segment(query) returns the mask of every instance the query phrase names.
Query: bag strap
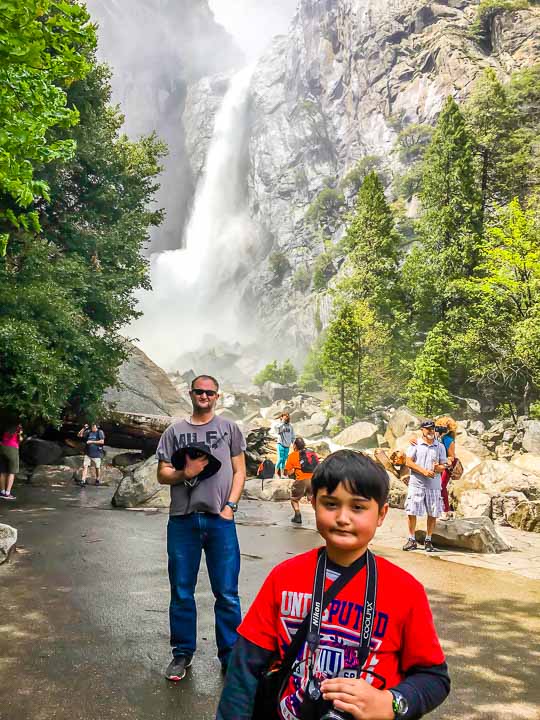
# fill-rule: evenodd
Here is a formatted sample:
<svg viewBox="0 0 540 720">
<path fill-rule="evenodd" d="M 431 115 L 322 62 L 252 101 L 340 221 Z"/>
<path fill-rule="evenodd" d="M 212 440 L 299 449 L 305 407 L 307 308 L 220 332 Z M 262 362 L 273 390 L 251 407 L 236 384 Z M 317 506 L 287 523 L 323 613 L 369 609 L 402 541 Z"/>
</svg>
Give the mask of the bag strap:
<svg viewBox="0 0 540 720">
<path fill-rule="evenodd" d="M 353 578 L 362 568 L 366 564 L 368 549 L 365 554 L 359 558 L 342 572 L 325 593 L 323 597 L 321 612 L 334 600 L 339 593 Z M 308 613 L 293 638 L 285 654 L 280 667 L 281 671 L 289 675 L 296 660 L 299 651 L 306 638 L 310 622 L 310 614 Z M 320 548 L 318 555 L 318 560 L 322 553 L 326 552 L 325 548 Z"/>
</svg>

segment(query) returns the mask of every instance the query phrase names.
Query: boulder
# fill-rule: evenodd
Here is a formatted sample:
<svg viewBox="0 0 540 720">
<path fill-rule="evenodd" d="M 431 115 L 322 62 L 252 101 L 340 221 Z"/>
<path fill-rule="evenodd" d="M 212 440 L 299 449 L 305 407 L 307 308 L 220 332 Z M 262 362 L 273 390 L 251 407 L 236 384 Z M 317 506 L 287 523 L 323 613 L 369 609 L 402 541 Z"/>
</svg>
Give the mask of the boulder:
<svg viewBox="0 0 540 720">
<path fill-rule="evenodd" d="M 466 432 L 458 434 L 456 441 L 456 455 L 461 458 L 460 452 L 462 448 L 468 451 L 477 457 L 483 460 L 494 457 L 490 451 L 483 443 L 480 439 Z"/>
<path fill-rule="evenodd" d="M 120 469 L 109 464 L 102 464 L 100 474 L 100 484 L 105 486 L 112 485 L 117 485 L 123 478 L 123 473 Z M 95 482 L 95 470 L 92 466 L 89 470 L 87 477 L 87 481 L 91 484 Z M 75 478 L 78 482 L 82 477 L 82 469 L 75 472 Z"/>
<path fill-rule="evenodd" d="M 257 416 L 252 419 L 249 422 L 245 421 L 245 426 L 248 431 L 257 429 L 258 428 L 263 428 L 267 430 L 270 430 L 272 426 L 272 422 L 268 419 L 264 418 L 260 416 Z"/>
<path fill-rule="evenodd" d="M 497 524 L 509 526 L 508 517 L 514 511 L 518 504 L 527 500 L 526 496 L 522 493 L 517 491 L 511 491 L 511 492 L 500 495 L 493 496 L 491 500 L 491 516 L 493 521 Z"/>
<path fill-rule="evenodd" d="M 151 457 L 128 472 L 120 483 L 112 499 L 112 504 L 116 507 L 135 507 L 147 501 L 163 489 L 157 480 L 157 458 Z"/>
<path fill-rule="evenodd" d="M 76 455 L 72 456 L 64 456 L 62 459 L 62 466 L 69 467 L 76 471 L 80 469 L 83 465 L 84 455 Z"/>
<path fill-rule="evenodd" d="M 158 492 L 145 502 L 141 503 L 139 507 L 157 508 L 162 509 L 168 509 L 170 506 L 170 486 L 161 486 L 161 488 Z"/>
<path fill-rule="evenodd" d="M 540 476 L 521 469 L 510 463 L 493 460 L 486 460 L 467 472 L 458 480 L 450 484 L 450 493 L 459 506 L 463 493 L 470 490 L 479 490 L 492 496 L 514 491 L 523 492 L 527 498 L 533 500 L 540 499 Z"/>
<path fill-rule="evenodd" d="M 144 458 L 141 452 L 122 452 L 115 456 L 112 462 L 113 466 L 117 468 L 126 468 L 142 462 Z"/>
<path fill-rule="evenodd" d="M 317 454 L 320 459 L 323 459 L 330 455 L 332 451 L 330 447 L 326 441 L 322 440 L 317 440 L 309 443 L 308 449 L 313 450 Z"/>
<path fill-rule="evenodd" d="M 34 470 L 30 478 L 30 484 L 37 486 L 42 486 L 65 485 L 71 482 L 74 476 L 75 472 L 74 468 L 64 465 L 38 465 Z"/>
<path fill-rule="evenodd" d="M 478 553 L 497 553 L 508 551 L 512 549 L 501 536 L 490 519 L 486 517 L 467 518 L 445 521 L 438 520 L 432 537 L 435 546 L 464 549 Z M 426 535 L 425 530 L 416 530 L 416 540 L 423 543 Z"/>
<path fill-rule="evenodd" d="M 230 409 L 225 408 L 217 411 L 216 414 L 225 419 L 238 423 L 240 419 L 236 413 Z"/>
<path fill-rule="evenodd" d="M 507 442 L 503 442 L 495 447 L 495 455 L 498 460 L 510 461 L 513 456 L 515 451 L 512 445 Z"/>
<path fill-rule="evenodd" d="M 378 431 L 377 426 L 371 423 L 360 421 L 345 429 L 334 437 L 335 444 L 357 450 L 373 447 L 377 446 L 377 435 Z"/>
<path fill-rule="evenodd" d="M 308 419 L 309 417 L 305 410 L 301 408 L 297 408 L 291 412 L 290 417 L 291 423 L 294 424 Z"/>
<path fill-rule="evenodd" d="M 255 476 L 259 465 L 264 459 L 271 455 L 275 456 L 276 452 L 275 443 L 272 439 L 267 429 L 263 427 L 259 427 L 254 429 L 247 434 L 246 439 L 246 467 L 248 476 Z"/>
<path fill-rule="evenodd" d="M 467 422 L 466 428 L 471 435 L 480 436 L 485 430 L 485 426 L 483 422 L 479 420 L 472 420 Z"/>
<path fill-rule="evenodd" d="M 327 424 L 326 431 L 329 435 L 333 437 L 346 427 L 346 420 L 342 416 L 339 415 L 330 417 Z"/>
<path fill-rule="evenodd" d="M 188 398 L 180 395 L 166 373 L 157 365 L 141 350 L 130 343 L 128 359 L 121 365 L 119 372 L 119 387 L 106 390 L 103 400 L 118 413 L 129 413 L 174 416 L 184 416 L 192 411 Z"/>
<path fill-rule="evenodd" d="M 525 430 L 522 442 L 523 449 L 531 453 L 540 454 L 540 420 L 529 420 L 524 422 Z"/>
<path fill-rule="evenodd" d="M 61 445 L 55 442 L 32 437 L 23 442 L 20 449 L 21 457 L 25 463 L 33 466 L 44 465 L 53 465 L 57 463 L 62 456 L 63 449 Z"/>
<path fill-rule="evenodd" d="M 531 501 L 526 500 L 519 503 L 511 513 L 507 517 L 508 522 L 512 527 L 523 530 L 533 532 L 540 533 L 540 500 Z"/>
<path fill-rule="evenodd" d="M 254 479 L 246 481 L 243 493 L 244 497 L 251 499 L 269 501 L 276 501 L 276 502 L 289 500 L 291 495 L 291 487 L 294 481 L 288 478 L 275 478 L 271 480 L 265 480 L 263 484 L 260 479 Z"/>
<path fill-rule="evenodd" d="M 409 432 L 418 429 L 421 423 L 421 418 L 413 413 L 407 407 L 403 406 L 397 409 L 390 417 L 386 431 L 385 436 L 390 448 L 394 448 L 396 440 Z"/>
<path fill-rule="evenodd" d="M 289 400 L 295 395 L 295 391 L 291 386 L 270 382 L 266 382 L 263 386 L 263 393 L 268 396 L 273 403 L 279 400 Z"/>
<path fill-rule="evenodd" d="M 516 466 L 522 469 L 536 474 L 540 476 L 540 454 L 530 453 L 517 453 L 512 456 L 511 463 Z"/>
<path fill-rule="evenodd" d="M 457 513 L 458 515 L 466 518 L 485 517 L 491 517 L 492 495 L 478 490 L 468 490 L 462 493 Z"/>
<path fill-rule="evenodd" d="M 320 425 L 325 429 L 326 429 L 329 419 L 327 415 L 320 410 L 309 416 L 310 423 Z"/>
<path fill-rule="evenodd" d="M 6 524 L 0 524 L 0 565 L 9 559 L 11 552 L 15 550 L 18 534 L 16 529 Z"/>
<path fill-rule="evenodd" d="M 276 420 L 282 412 L 287 412 L 292 413 L 296 407 L 286 400 L 280 400 L 276 402 L 273 402 L 269 407 L 261 408 L 260 413 L 261 416 L 271 421 Z"/>
<path fill-rule="evenodd" d="M 315 438 L 320 438 L 324 433 L 324 426 L 316 423 L 311 420 L 307 420 L 305 421 L 294 425 L 295 432 L 297 436 L 308 439 Z"/>
<path fill-rule="evenodd" d="M 388 475 L 390 480 L 390 487 L 388 500 L 390 507 L 403 509 L 405 506 L 405 502 L 408 491 L 407 485 L 401 480 L 397 478 L 388 471 Z"/>
</svg>

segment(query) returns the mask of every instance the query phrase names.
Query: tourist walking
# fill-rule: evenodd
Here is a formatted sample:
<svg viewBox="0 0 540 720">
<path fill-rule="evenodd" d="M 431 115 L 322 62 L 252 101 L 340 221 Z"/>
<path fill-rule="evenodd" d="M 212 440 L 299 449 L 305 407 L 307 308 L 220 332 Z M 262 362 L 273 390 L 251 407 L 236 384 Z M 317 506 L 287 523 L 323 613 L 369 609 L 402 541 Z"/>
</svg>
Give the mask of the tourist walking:
<svg viewBox="0 0 540 720">
<path fill-rule="evenodd" d="M 90 426 L 86 424 L 82 427 L 78 434 L 85 442 L 85 454 L 83 460 L 83 466 L 81 479 L 79 484 L 83 486 L 87 484 L 87 477 L 90 466 L 93 464 L 95 468 L 95 485 L 100 486 L 101 466 L 104 453 L 105 434 L 94 421 Z"/>
<path fill-rule="evenodd" d="M 219 397 L 219 386 L 216 379 L 208 375 L 200 375 L 192 381 L 190 396 L 193 410 L 190 417 L 173 424 L 162 435 L 157 450 L 159 484 L 171 486 L 170 516 L 167 531 L 168 568 L 171 592 L 169 615 L 170 623 L 170 640 L 173 658 L 164 674 L 170 681 L 179 681 L 184 677 L 196 650 L 197 618 L 195 591 L 202 552 L 204 549 L 211 588 L 215 598 L 215 633 L 219 659 L 225 672 L 231 651 L 237 639 L 237 628 L 241 620 L 238 581 L 240 566 L 240 553 L 234 518 L 245 482 L 245 440 L 238 426 L 232 421 L 215 414 L 215 407 Z"/>
<path fill-rule="evenodd" d="M 297 524 L 302 524 L 302 518 L 300 510 L 300 500 L 306 496 L 311 499 L 311 479 L 314 471 L 319 464 L 319 458 L 315 452 L 306 449 L 306 445 L 304 439 L 300 437 L 296 437 L 293 446 L 293 451 L 288 456 L 285 467 L 285 474 L 289 477 L 294 478 L 294 482 L 291 488 L 291 503 L 294 513 L 291 522 Z"/>
<path fill-rule="evenodd" d="M 441 490 L 444 512 L 442 518 L 447 519 L 451 511 L 448 493 L 448 484 L 452 476 L 452 471 L 456 462 L 455 443 L 457 428 L 457 422 L 449 416 L 442 416 L 435 420 L 436 426 L 436 430 L 445 448 L 447 456 L 447 465 L 441 475 Z"/>
<path fill-rule="evenodd" d="M 16 499 L 12 492 L 15 476 L 19 471 L 19 448 L 23 438 L 22 426 L 16 423 L 7 427 L 0 439 L 0 499 L 11 501 Z"/>
<path fill-rule="evenodd" d="M 276 474 L 280 477 L 285 468 L 286 462 L 289 454 L 290 446 L 294 443 L 295 437 L 294 429 L 290 422 L 290 414 L 284 411 L 280 416 L 280 421 L 275 430 L 277 437 L 277 453 Z"/>
<path fill-rule="evenodd" d="M 437 440 L 435 432 L 435 424 L 431 419 L 421 424 L 422 437 L 415 444 L 411 444 L 407 450 L 407 465 L 411 471 L 405 507 L 408 517 L 408 523 L 409 537 L 402 550 L 409 551 L 417 549 L 415 534 L 417 517 L 424 517 L 427 513 L 427 531 L 425 541 L 425 552 L 433 552 L 432 534 L 437 520 L 443 510 L 441 491 L 441 472 L 446 468 L 446 452 L 443 444 Z"/>
</svg>

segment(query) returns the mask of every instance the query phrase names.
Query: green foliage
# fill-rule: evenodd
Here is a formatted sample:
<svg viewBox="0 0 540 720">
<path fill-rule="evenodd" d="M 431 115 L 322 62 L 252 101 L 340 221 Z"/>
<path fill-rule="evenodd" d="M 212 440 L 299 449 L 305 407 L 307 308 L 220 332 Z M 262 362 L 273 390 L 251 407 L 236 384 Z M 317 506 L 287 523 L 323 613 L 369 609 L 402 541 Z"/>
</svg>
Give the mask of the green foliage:
<svg viewBox="0 0 540 720">
<path fill-rule="evenodd" d="M 67 105 L 66 91 L 74 82 L 85 77 L 91 68 L 88 58 L 96 44 L 95 30 L 89 23 L 89 16 L 84 6 L 65 0 L 2 0 L 0 7 L 1 22 L 0 27 L 0 232 L 4 253 L 7 243 L 7 236 L 17 229 L 37 232 L 39 228 L 37 216 L 29 207 L 40 198 L 49 200 L 49 189 L 46 183 L 35 177 L 36 168 L 57 161 L 66 161 L 74 155 L 75 147 L 73 140 L 67 137 L 51 138 L 50 131 L 54 128 L 68 128 L 78 123 L 78 109 Z"/>
<path fill-rule="evenodd" d="M 57 128 L 50 135 L 53 142 L 60 138 L 68 139 L 76 149 L 75 157 L 48 163 L 35 171 L 35 176 L 50 188 L 50 200 L 40 202 L 37 208 L 45 237 L 28 233 L 24 227 L 14 233 L 0 270 L 0 331 L 6 340 L 0 353 L 0 404 L 30 421 L 59 423 L 64 412 L 80 413 L 99 404 L 105 388 L 115 384 L 118 367 L 128 351 L 119 330 L 137 316 L 133 291 L 148 286 L 147 263 L 141 253 L 148 236 L 148 226 L 159 224 L 163 213 L 149 209 L 157 187 L 156 179 L 164 146 L 151 136 L 134 143 L 118 133 L 123 120 L 118 110 L 110 108 L 109 70 L 94 64 L 86 78 L 72 83 L 67 94 L 67 108 L 79 107 L 80 123 L 71 129 Z"/>
<path fill-rule="evenodd" d="M 455 404 L 449 392 L 450 378 L 449 365 L 449 340 L 443 324 L 439 323 L 430 331 L 421 350 L 415 358 L 412 375 L 407 385 L 405 395 L 412 409 L 425 416 L 431 416 L 448 412 L 455 408 Z"/>
<path fill-rule="evenodd" d="M 302 371 L 299 378 L 298 383 L 302 390 L 309 392 L 320 390 L 324 381 L 324 377 L 321 365 L 321 359 L 320 355 L 322 343 L 319 338 L 310 350 L 305 361 Z"/>
<path fill-rule="evenodd" d="M 530 0 L 481 0 L 478 6 L 476 16 L 471 29 L 473 36 L 480 42 L 485 42 L 489 41 L 493 19 L 497 15 L 504 12 L 526 9 L 531 6 Z"/>
<path fill-rule="evenodd" d="M 282 384 L 293 384 L 297 381 L 298 375 L 296 370 L 290 359 L 286 359 L 281 368 L 276 360 L 269 363 L 258 373 L 256 375 L 253 380 L 254 384 L 261 386 L 267 382 L 272 382 Z"/>
<path fill-rule="evenodd" d="M 384 177 L 384 184 L 388 185 L 388 177 L 385 175 L 383 176 L 383 161 L 380 156 L 368 155 L 359 160 L 356 164 L 345 176 L 340 183 L 340 187 L 349 197 L 355 197 L 362 185 L 367 175 L 373 171 L 379 173 L 379 177 Z"/>
<path fill-rule="evenodd" d="M 292 284 L 295 289 L 301 292 L 305 292 L 309 289 L 311 282 L 311 275 L 308 269 L 304 266 L 300 266 L 296 271 L 292 279 Z"/>
<path fill-rule="evenodd" d="M 326 290 L 329 280 L 335 275 L 336 271 L 333 260 L 333 252 L 326 251 L 319 254 L 316 259 L 313 268 L 313 277 L 312 282 L 314 291 L 318 292 Z"/>
<path fill-rule="evenodd" d="M 290 269 L 290 265 L 285 253 L 281 251 L 276 251 L 269 256 L 269 267 L 274 276 L 276 281 L 280 282 Z"/>
<path fill-rule="evenodd" d="M 420 192 L 422 187 L 422 162 L 426 151 L 433 135 L 433 127 L 423 124 L 413 123 L 401 129 L 395 144 L 394 149 L 401 163 L 406 164 L 406 170 L 394 179 L 394 189 L 397 196 L 409 200 Z"/>
<path fill-rule="evenodd" d="M 306 220 L 314 227 L 330 234 L 335 230 L 338 224 L 343 210 L 345 206 L 345 198 L 343 193 L 336 189 L 329 187 L 325 187 L 317 195 L 309 207 L 306 214 Z"/>
</svg>

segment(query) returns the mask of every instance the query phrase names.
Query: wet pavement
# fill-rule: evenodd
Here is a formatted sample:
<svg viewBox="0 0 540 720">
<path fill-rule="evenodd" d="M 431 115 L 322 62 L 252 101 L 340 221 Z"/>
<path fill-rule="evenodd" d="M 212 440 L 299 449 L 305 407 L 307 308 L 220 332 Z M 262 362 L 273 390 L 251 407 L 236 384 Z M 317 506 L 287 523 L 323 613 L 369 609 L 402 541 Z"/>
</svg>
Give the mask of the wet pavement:
<svg viewBox="0 0 540 720">
<path fill-rule="evenodd" d="M 19 488 L 18 503 L 0 505 L 0 519 L 19 530 L 19 550 L 0 571 L 0 718 L 4 720 L 159 720 L 208 720 L 213 717 L 223 682 L 214 646 L 213 601 L 204 564 L 201 568 L 197 592 L 199 648 L 188 677 L 177 685 L 168 684 L 161 675 L 169 659 L 167 606 L 169 595 L 166 568 L 165 537 L 167 516 L 163 513 L 113 510 L 109 503 L 111 492 L 108 488 Z M 540 716 L 540 582 L 513 574 L 442 561 L 442 557 L 410 554 L 374 542 L 374 550 L 410 571 L 426 585 L 451 671 L 454 689 L 447 703 L 429 717 L 448 720 L 537 720 Z M 242 553 L 241 596 L 245 610 L 273 564 L 319 544 L 317 534 L 311 529 L 290 527 L 286 507 L 243 501 L 237 520 Z"/>
</svg>

